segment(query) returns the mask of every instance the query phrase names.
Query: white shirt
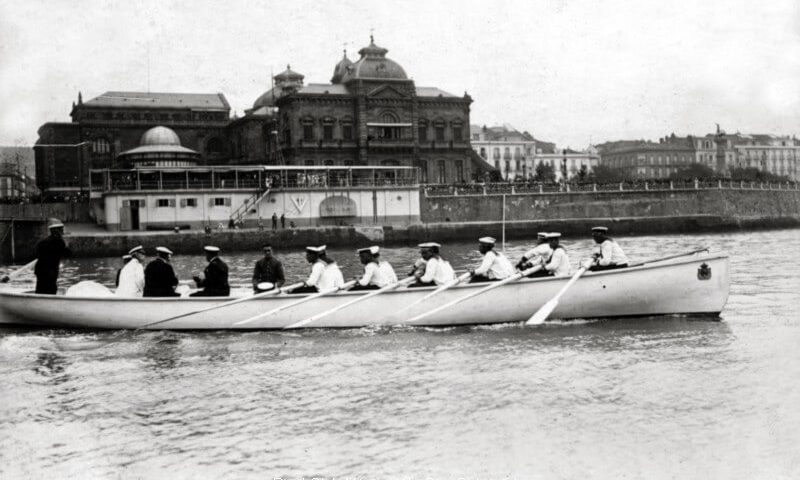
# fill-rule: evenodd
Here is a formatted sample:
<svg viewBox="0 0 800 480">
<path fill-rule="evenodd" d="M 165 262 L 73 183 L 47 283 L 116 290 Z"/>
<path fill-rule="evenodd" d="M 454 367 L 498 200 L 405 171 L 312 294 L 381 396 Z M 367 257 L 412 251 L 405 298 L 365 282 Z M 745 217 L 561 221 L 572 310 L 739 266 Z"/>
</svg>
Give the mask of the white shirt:
<svg viewBox="0 0 800 480">
<path fill-rule="evenodd" d="M 483 275 L 491 279 L 504 279 L 509 277 L 514 274 L 514 268 L 511 263 L 502 253 L 498 253 L 493 250 L 489 250 L 484 256 L 482 263 L 474 272 L 477 275 Z"/>
<path fill-rule="evenodd" d="M 553 252 L 548 242 L 546 242 L 536 246 L 525 253 L 525 254 L 522 256 L 535 265 L 536 263 L 537 256 L 543 264 L 545 262 L 549 259 Z"/>
<path fill-rule="evenodd" d="M 394 270 L 390 263 L 386 261 L 380 261 L 378 267 L 379 265 L 379 269 L 383 274 L 386 279 L 387 279 L 389 284 L 397 283 L 398 279 Z"/>
<path fill-rule="evenodd" d="M 120 273 L 119 285 L 116 290 L 116 295 L 123 297 L 142 297 L 145 282 L 144 269 L 141 263 L 134 257 L 123 267 Z"/>
<path fill-rule="evenodd" d="M 312 266 L 312 272 L 306 282 L 307 286 L 315 286 L 320 291 L 329 290 L 333 288 L 342 286 L 344 282 L 343 276 L 337 264 L 333 262 L 329 264 L 321 260 L 317 260 Z"/>
<path fill-rule="evenodd" d="M 425 283 L 434 282 L 438 285 L 442 285 L 456 278 L 455 272 L 447 261 L 437 257 L 431 257 L 427 262 L 424 275 L 419 280 L 420 282 Z"/>
<path fill-rule="evenodd" d="M 392 283 L 396 283 L 397 279 L 391 266 L 386 262 L 380 262 L 380 264 L 371 261 L 364 266 L 364 274 L 358 282 L 358 284 L 362 286 L 375 285 L 379 287 L 384 287 Z"/>
<path fill-rule="evenodd" d="M 629 264 L 629 260 L 617 243 L 609 239 L 605 239 L 599 246 L 600 257 L 598 259 L 598 264 L 602 266 Z"/>
<path fill-rule="evenodd" d="M 569 258 L 566 252 L 563 248 L 555 248 L 549 262 L 545 265 L 545 269 L 549 272 L 552 272 L 555 277 L 569 276 L 570 272 L 570 263 Z"/>
</svg>

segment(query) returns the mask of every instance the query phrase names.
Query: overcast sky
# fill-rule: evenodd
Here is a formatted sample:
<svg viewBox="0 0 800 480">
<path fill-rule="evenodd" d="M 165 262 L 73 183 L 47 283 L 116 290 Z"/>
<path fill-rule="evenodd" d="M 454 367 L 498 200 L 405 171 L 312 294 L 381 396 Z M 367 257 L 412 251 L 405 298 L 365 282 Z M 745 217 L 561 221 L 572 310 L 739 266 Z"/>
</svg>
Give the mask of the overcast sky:
<svg viewBox="0 0 800 480">
<path fill-rule="evenodd" d="M 38 126 L 47 121 L 69 121 L 69 108 L 81 90 L 85 100 L 112 90 L 171 92 L 223 92 L 238 115 L 270 86 L 269 72 L 279 73 L 289 63 L 311 83 L 328 83 L 345 42 L 351 59 L 358 59 L 357 50 L 368 43 L 371 28 L 376 40 L 419 86 L 435 86 L 460 96 L 466 91 L 473 97 L 471 124 L 509 124 L 564 147 L 582 148 L 591 143 L 627 138 L 657 138 L 665 134 L 704 134 L 713 131 L 717 122 L 729 131 L 800 134 L 800 0 L 643 1 L 598 0 L 494 1 L 209 1 L 80 1 L 0 0 L 0 145 L 34 143 Z"/>
</svg>

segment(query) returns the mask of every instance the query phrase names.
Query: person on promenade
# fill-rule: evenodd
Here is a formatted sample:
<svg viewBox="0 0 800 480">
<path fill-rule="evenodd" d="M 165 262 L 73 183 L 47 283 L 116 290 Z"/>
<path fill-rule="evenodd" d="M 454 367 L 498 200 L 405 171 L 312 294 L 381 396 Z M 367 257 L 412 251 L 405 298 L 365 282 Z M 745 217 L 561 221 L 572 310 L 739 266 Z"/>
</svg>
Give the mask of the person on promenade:
<svg viewBox="0 0 800 480">
<path fill-rule="evenodd" d="M 442 285 L 456 278 L 455 273 L 450 263 L 443 259 L 439 254 L 441 245 L 434 242 L 426 242 L 419 245 L 421 257 L 426 261 L 424 274 L 418 277 L 417 281 L 408 287 L 411 288 L 429 286 Z"/>
<path fill-rule="evenodd" d="M 312 270 L 310 275 L 302 287 L 293 290 L 291 293 L 315 293 L 342 286 L 344 282 L 342 273 L 335 261 L 328 257 L 326 250 L 326 245 L 316 247 L 312 246 L 306 247 L 306 259 L 312 266 Z"/>
<path fill-rule="evenodd" d="M 122 256 L 122 266 L 117 270 L 115 280 L 115 287 L 119 287 L 120 275 L 124 267 L 131 261 L 132 257 L 130 254 L 126 254 Z"/>
<path fill-rule="evenodd" d="M 397 282 L 397 277 L 392 267 L 388 262 L 380 260 L 380 249 L 378 246 L 363 248 L 357 250 L 360 262 L 364 265 L 364 274 L 350 291 L 367 290 L 373 290 L 381 288 Z"/>
<path fill-rule="evenodd" d="M 283 212 L 280 217 L 281 229 L 285 229 L 286 227 L 286 220 L 285 215 Z"/>
<path fill-rule="evenodd" d="M 175 297 L 181 295 L 175 292 L 175 288 L 179 282 L 177 277 L 170 262 L 172 251 L 165 247 L 160 246 L 156 248 L 156 258 L 148 264 L 144 271 L 145 277 L 145 283 L 143 293 L 143 297 Z"/>
<path fill-rule="evenodd" d="M 603 226 L 592 227 L 592 235 L 593 239 L 597 245 L 593 255 L 594 259 L 592 264 L 589 269 L 591 271 L 601 271 L 621 268 L 625 268 L 629 265 L 629 260 L 619 245 L 613 240 L 607 236 L 608 228 Z"/>
<path fill-rule="evenodd" d="M 63 240 L 64 226 L 60 221 L 55 221 L 49 225 L 49 236 L 39 241 L 36 246 L 36 255 L 37 261 L 34 269 L 34 273 L 37 277 L 35 293 L 55 295 L 57 292 L 57 282 L 61 259 L 66 258 L 71 256 L 71 251 Z"/>
<path fill-rule="evenodd" d="M 548 233 L 546 237 L 553 252 L 544 267 L 548 274 L 557 277 L 569 276 L 570 272 L 570 261 L 565 249 L 560 244 L 560 240 L 561 234 L 556 232 Z"/>
<path fill-rule="evenodd" d="M 143 264 L 146 257 L 144 248 L 140 245 L 133 248 L 128 252 L 131 259 L 120 272 L 118 288 L 116 290 L 116 295 L 123 297 L 142 297 L 145 285 L 145 276 Z"/>
<path fill-rule="evenodd" d="M 278 220 L 277 214 L 274 211 L 271 218 L 272 222 L 272 231 L 277 230 Z"/>
<path fill-rule="evenodd" d="M 227 265 L 219 256 L 220 249 L 215 246 L 205 246 L 204 249 L 208 263 L 202 274 L 193 278 L 198 287 L 203 289 L 189 295 L 193 297 L 214 297 L 219 296 L 226 297 L 230 295 L 230 287 L 228 281 L 228 274 L 229 270 Z"/>
<path fill-rule="evenodd" d="M 479 239 L 479 251 L 484 255 L 482 263 L 478 268 L 471 271 L 471 276 L 470 283 L 487 282 L 501 280 L 509 277 L 514 274 L 514 268 L 506 256 L 493 250 L 497 240 L 492 237 L 483 237 Z"/>
<path fill-rule="evenodd" d="M 253 273 L 252 282 L 254 292 L 258 293 L 276 288 L 280 288 L 285 282 L 285 272 L 281 261 L 274 257 L 271 245 L 267 244 L 263 246 L 264 257 L 256 262 Z M 272 288 L 265 289 L 259 288 L 259 285 L 266 282 L 272 284 Z"/>
<path fill-rule="evenodd" d="M 524 254 L 516 266 L 517 269 L 521 271 L 531 268 L 536 265 L 543 265 L 547 263 L 553 252 L 550 247 L 546 232 L 537 232 L 537 245 Z M 549 276 L 546 269 L 543 268 L 527 276 L 529 278 Z"/>
</svg>

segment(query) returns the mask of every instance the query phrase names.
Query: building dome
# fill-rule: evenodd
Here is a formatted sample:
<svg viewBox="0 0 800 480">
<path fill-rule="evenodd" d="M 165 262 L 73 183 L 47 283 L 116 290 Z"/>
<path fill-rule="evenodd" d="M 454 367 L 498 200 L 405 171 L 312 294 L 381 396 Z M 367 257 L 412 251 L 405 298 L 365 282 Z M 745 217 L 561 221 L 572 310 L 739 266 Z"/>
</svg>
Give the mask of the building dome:
<svg viewBox="0 0 800 480">
<path fill-rule="evenodd" d="M 156 146 L 169 145 L 180 146 L 181 144 L 180 139 L 176 133 L 176 132 L 169 128 L 162 126 L 156 126 L 146 131 L 142 136 L 140 140 L 140 146 Z"/>
<path fill-rule="evenodd" d="M 346 68 L 346 73 L 342 83 L 357 79 L 386 79 L 409 80 L 403 68 L 396 62 L 386 57 L 387 49 L 377 46 L 371 36 L 369 45 L 359 50 L 361 58 L 350 66 Z"/>
<path fill-rule="evenodd" d="M 331 83 L 334 84 L 341 83 L 342 80 L 347 72 L 347 69 L 353 65 L 353 62 L 348 59 L 346 49 L 345 51 L 342 60 L 339 61 L 335 67 L 333 75 L 331 79 Z"/>
<path fill-rule="evenodd" d="M 272 107 L 277 99 L 283 95 L 291 91 L 300 89 L 303 85 L 304 75 L 292 70 L 290 65 L 287 65 L 287 69 L 273 77 L 274 87 L 267 91 L 257 98 L 253 105 L 253 111 L 263 107 Z"/>
</svg>

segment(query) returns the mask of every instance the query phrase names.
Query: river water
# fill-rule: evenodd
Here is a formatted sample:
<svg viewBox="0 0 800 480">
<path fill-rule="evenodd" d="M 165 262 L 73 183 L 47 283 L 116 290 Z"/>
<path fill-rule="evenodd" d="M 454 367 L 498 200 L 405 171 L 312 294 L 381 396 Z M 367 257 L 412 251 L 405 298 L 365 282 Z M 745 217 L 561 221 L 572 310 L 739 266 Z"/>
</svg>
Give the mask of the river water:
<svg viewBox="0 0 800 480">
<path fill-rule="evenodd" d="M 732 255 L 731 296 L 720 321 L 684 318 L 558 322 L 535 328 L 512 325 L 437 329 L 417 328 L 196 333 L 150 332 L 120 336 L 116 333 L 0 328 L 0 478 L 401 478 L 405 479 L 508 478 L 737 478 L 800 479 L 800 230 L 619 238 L 633 261 L 679 253 L 703 246 Z M 112 283 L 118 259 L 98 258 L 66 262 L 63 285 L 82 278 Z M 233 283 L 247 284 L 256 252 L 227 257 Z M 478 262 L 474 244 L 448 245 L 442 253 L 458 268 Z M 300 252 L 277 251 L 293 278 L 301 279 L 308 268 Z M 384 255 L 402 273 L 417 253 L 410 248 L 385 248 Z M 176 256 L 175 267 L 182 279 L 203 268 L 202 256 Z M 358 272 L 357 259 L 351 249 L 331 250 L 349 278 Z M 574 265 L 590 250 L 590 241 L 566 241 Z M 514 241 L 506 250 L 516 260 L 526 246 Z"/>
</svg>

